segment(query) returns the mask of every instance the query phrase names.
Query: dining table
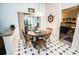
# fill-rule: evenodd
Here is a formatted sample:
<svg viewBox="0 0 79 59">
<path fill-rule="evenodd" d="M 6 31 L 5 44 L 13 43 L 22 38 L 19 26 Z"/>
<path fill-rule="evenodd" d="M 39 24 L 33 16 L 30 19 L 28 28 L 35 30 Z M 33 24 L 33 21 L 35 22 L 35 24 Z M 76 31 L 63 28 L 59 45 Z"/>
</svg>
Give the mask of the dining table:
<svg viewBox="0 0 79 59">
<path fill-rule="evenodd" d="M 39 38 L 45 38 L 45 36 L 49 34 L 49 31 L 47 30 L 33 30 L 35 31 L 31 30 L 29 32 L 28 30 L 28 35 L 32 37 L 33 41 L 34 41 Z"/>
</svg>

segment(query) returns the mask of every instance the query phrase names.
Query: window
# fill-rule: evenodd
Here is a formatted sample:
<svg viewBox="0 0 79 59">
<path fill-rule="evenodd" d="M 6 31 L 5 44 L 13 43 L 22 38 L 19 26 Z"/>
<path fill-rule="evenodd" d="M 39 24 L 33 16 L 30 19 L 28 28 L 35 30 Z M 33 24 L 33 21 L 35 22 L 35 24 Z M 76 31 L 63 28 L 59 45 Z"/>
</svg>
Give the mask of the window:
<svg viewBox="0 0 79 59">
<path fill-rule="evenodd" d="M 31 17 L 29 16 L 25 16 L 24 21 L 25 31 L 29 30 L 33 30 L 40 27 L 41 19 L 40 17 L 34 17 L 36 16 Z"/>
</svg>

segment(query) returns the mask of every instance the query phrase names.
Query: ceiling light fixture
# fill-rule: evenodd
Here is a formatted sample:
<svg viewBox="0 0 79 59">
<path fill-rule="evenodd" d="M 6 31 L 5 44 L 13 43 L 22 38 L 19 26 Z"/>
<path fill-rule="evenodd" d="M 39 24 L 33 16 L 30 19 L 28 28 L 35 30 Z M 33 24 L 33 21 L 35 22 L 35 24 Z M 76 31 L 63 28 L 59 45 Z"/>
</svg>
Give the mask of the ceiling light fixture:
<svg viewBox="0 0 79 59">
<path fill-rule="evenodd" d="M 38 5 L 38 10 L 35 14 L 35 16 L 39 17 L 44 15 L 42 13 L 40 10 L 40 6 L 41 7 L 39 3 Z"/>
</svg>

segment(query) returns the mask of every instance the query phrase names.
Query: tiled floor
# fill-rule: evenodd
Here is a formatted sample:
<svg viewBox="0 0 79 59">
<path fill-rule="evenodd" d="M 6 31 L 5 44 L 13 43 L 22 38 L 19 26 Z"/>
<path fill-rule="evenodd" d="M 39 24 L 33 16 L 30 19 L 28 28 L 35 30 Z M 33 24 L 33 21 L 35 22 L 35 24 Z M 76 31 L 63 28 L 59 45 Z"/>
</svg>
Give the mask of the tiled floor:
<svg viewBox="0 0 79 59">
<path fill-rule="evenodd" d="M 71 44 L 73 43 L 66 40 L 62 39 L 58 39 L 64 43 L 69 45 L 69 46 L 73 45 Z"/>
<path fill-rule="evenodd" d="M 59 41 L 59 40 L 52 41 L 47 43 L 46 46 L 47 46 L 47 50 L 44 48 L 40 50 L 40 54 L 39 54 L 37 49 L 33 48 L 32 44 L 31 47 L 26 48 L 25 43 L 24 44 L 23 40 L 20 40 L 18 43 L 18 47 L 16 51 L 15 52 L 16 55 L 79 55 L 79 51 L 73 49 L 68 45 L 64 43 Z"/>
</svg>

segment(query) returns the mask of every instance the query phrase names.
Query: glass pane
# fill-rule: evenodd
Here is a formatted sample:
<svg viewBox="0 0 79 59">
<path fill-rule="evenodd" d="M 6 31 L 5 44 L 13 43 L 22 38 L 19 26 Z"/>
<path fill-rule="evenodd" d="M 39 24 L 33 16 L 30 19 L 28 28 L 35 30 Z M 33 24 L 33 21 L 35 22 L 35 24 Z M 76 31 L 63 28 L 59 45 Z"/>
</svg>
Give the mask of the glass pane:
<svg viewBox="0 0 79 59">
<path fill-rule="evenodd" d="M 33 17 L 25 16 L 24 20 L 24 24 L 25 28 L 27 28 L 29 30 L 34 30 L 35 28 L 39 28 L 40 27 L 41 19 L 40 17 Z"/>
</svg>

